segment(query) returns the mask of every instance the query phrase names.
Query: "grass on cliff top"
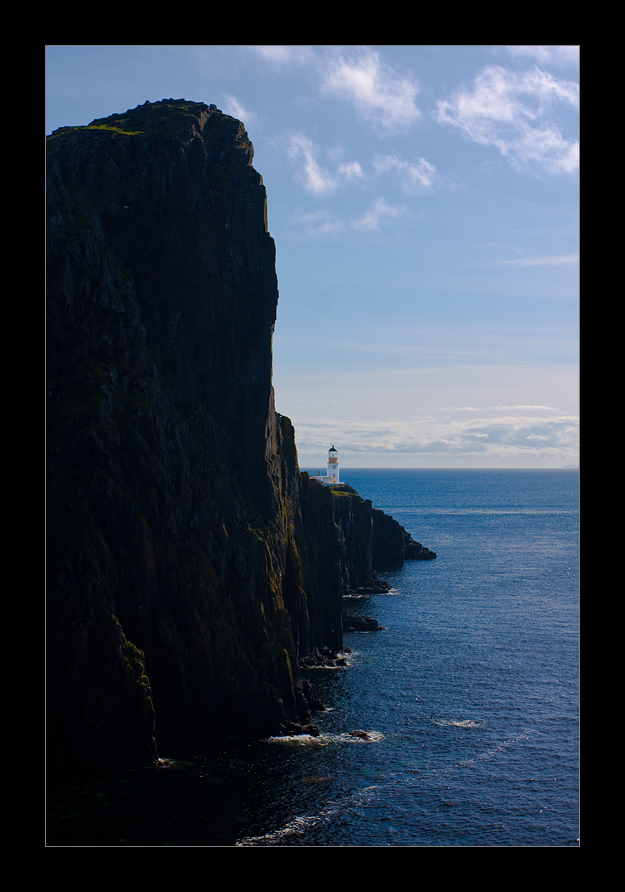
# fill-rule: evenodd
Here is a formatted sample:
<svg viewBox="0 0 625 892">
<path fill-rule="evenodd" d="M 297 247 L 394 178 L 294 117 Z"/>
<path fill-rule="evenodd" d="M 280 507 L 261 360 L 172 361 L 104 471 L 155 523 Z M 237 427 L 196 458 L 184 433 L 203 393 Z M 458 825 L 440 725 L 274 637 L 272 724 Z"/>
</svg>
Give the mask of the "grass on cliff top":
<svg viewBox="0 0 625 892">
<path fill-rule="evenodd" d="M 70 133 L 90 131 L 108 131 L 117 133 L 123 135 L 143 135 L 143 131 L 133 130 L 125 130 L 116 126 L 97 124 L 99 125 L 89 124 L 91 125 L 84 125 L 59 128 L 48 137 L 50 139 Z"/>
<path fill-rule="evenodd" d="M 217 114 L 223 114 L 214 106 L 209 107 L 204 103 L 196 103 L 183 100 L 174 100 L 170 99 L 151 103 L 147 102 L 121 114 L 114 114 L 106 118 L 92 120 L 86 129 L 110 130 L 129 135 L 154 134 L 168 136 L 178 135 L 185 129 L 192 129 L 196 123 L 200 112 L 211 111 Z"/>
<path fill-rule="evenodd" d="M 60 127 L 52 133 L 50 139 L 70 133 L 104 131 L 131 136 L 146 135 L 172 137 L 177 137 L 185 133 L 197 135 L 197 126 L 200 113 L 208 113 L 214 117 L 212 127 L 226 126 L 234 120 L 215 106 L 184 100 L 169 99 L 151 103 L 147 102 L 123 113 L 116 113 L 106 118 L 94 119 L 89 125 Z"/>
<path fill-rule="evenodd" d="M 334 497 L 335 496 L 356 496 L 359 498 L 361 498 L 355 489 L 348 484 L 342 483 L 337 484 L 330 484 L 329 487 Z"/>
<path fill-rule="evenodd" d="M 83 129 L 92 130 L 104 130 L 111 131 L 119 133 L 126 135 L 141 135 L 144 131 L 136 130 L 126 130 L 121 128 L 117 126 L 102 124 L 95 124 L 93 123 L 87 126 Z"/>
</svg>

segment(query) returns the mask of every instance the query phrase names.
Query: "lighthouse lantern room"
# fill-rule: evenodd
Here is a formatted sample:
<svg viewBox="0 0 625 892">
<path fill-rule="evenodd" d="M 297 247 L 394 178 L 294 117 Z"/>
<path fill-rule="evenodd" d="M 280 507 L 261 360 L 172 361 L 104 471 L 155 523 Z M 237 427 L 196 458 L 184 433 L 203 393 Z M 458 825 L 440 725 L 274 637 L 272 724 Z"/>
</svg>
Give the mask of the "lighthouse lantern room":
<svg viewBox="0 0 625 892">
<path fill-rule="evenodd" d="M 325 485 L 334 485 L 339 483 L 339 461 L 338 452 L 333 444 L 328 453 L 327 466 L 327 474 L 322 476 L 321 471 L 316 475 L 311 475 L 313 479 L 317 480 Z"/>
</svg>

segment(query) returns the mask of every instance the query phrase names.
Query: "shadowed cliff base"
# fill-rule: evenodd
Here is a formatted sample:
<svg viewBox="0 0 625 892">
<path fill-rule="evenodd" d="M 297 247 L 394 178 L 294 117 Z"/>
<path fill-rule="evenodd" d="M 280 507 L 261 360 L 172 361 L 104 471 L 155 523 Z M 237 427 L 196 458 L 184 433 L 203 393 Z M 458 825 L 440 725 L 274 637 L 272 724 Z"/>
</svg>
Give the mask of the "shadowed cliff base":
<svg viewBox="0 0 625 892">
<path fill-rule="evenodd" d="M 61 128 L 48 137 L 47 338 L 48 511 L 47 654 L 48 757 L 51 772 L 75 772 L 157 764 L 158 753 L 184 752 L 213 745 L 228 736 L 259 737 L 310 729 L 312 710 L 322 708 L 310 683 L 301 678 L 300 661 L 325 648 L 338 655 L 343 647 L 342 596 L 380 583 L 375 571 L 413 556 L 404 530 L 347 487 L 340 496 L 299 471 L 293 424 L 275 411 L 272 383 L 272 337 L 278 299 L 274 243 L 267 229 L 266 195 L 261 177 L 252 166 L 253 147 L 242 124 L 209 104 L 163 99 L 82 127 Z"/>
</svg>

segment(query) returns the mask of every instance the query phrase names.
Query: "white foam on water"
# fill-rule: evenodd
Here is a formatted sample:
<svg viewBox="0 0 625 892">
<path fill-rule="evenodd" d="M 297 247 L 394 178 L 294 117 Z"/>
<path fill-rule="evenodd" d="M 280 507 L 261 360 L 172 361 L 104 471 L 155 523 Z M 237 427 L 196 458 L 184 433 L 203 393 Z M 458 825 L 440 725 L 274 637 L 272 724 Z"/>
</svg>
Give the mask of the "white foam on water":
<svg viewBox="0 0 625 892">
<path fill-rule="evenodd" d="M 356 730 L 349 732 L 345 732 L 338 734 L 330 734 L 314 736 L 307 734 L 282 736 L 266 738 L 264 742 L 270 744 L 277 744 L 285 746 L 324 746 L 333 743 L 361 743 L 376 742 L 384 739 L 384 735 L 380 732 L 368 730 Z"/>
<path fill-rule="evenodd" d="M 288 746 L 295 746 L 326 745 L 329 740 L 323 736 L 314 736 L 306 734 L 300 735 L 290 735 L 266 738 L 265 742 L 271 744 L 278 744 Z"/>
<path fill-rule="evenodd" d="M 378 787 L 374 785 L 364 789 L 353 795 L 330 805 L 315 815 L 297 816 L 283 827 L 260 836 L 250 837 L 237 840 L 235 846 L 280 845 L 287 838 L 301 835 L 311 828 L 323 822 L 328 822 L 348 809 L 371 801 L 376 795 Z"/>
<path fill-rule="evenodd" d="M 433 723 L 439 726 L 443 727 L 447 726 L 461 728 L 466 728 L 483 727 L 486 723 L 480 720 L 464 719 L 466 720 L 456 719 L 443 719 L 439 720 L 433 720 Z"/>
</svg>

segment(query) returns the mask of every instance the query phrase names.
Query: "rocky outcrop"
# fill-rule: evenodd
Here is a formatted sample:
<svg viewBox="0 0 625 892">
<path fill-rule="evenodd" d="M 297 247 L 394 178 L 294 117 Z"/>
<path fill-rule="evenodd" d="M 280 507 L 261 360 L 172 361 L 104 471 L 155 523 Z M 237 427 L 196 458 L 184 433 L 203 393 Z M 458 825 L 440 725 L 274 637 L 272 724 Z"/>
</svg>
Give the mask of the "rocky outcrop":
<svg viewBox="0 0 625 892">
<path fill-rule="evenodd" d="M 368 632 L 384 630 L 385 627 L 380 626 L 374 617 L 357 615 L 343 615 L 343 632 Z"/>
<path fill-rule="evenodd" d="M 299 472 L 293 426 L 275 411 L 271 378 L 273 329 L 278 298 L 274 243 L 267 229 L 266 195 L 261 176 L 252 168 L 253 147 L 241 123 L 206 104 L 163 99 L 79 128 L 62 128 L 48 137 L 48 342 L 48 515 L 47 692 L 50 771 L 155 764 L 158 751 L 183 752 L 218 741 L 225 735 L 260 736 L 310 728 L 311 708 L 320 708 L 313 690 L 301 677 L 300 660 L 325 648 L 336 654 L 342 647 L 341 599 L 344 591 L 373 582 L 371 505 L 350 494 L 351 505 Z"/>
<path fill-rule="evenodd" d="M 420 543 L 414 540 L 410 534 L 404 530 L 404 548 L 403 552 L 404 560 L 431 560 L 437 557 L 436 553 Z"/>
<path fill-rule="evenodd" d="M 372 565 L 375 570 L 381 570 L 401 567 L 405 560 L 428 560 L 436 558 L 436 553 L 414 540 L 410 534 L 392 517 L 385 514 L 379 509 L 372 509 L 373 528 L 372 543 Z"/>
<path fill-rule="evenodd" d="M 391 587 L 377 578 L 374 568 L 373 557 L 373 510 L 371 501 L 363 499 L 349 484 L 341 484 L 331 488 L 334 506 L 334 520 L 337 530 L 340 549 L 341 574 L 343 585 L 343 593 L 386 591 Z"/>
</svg>

